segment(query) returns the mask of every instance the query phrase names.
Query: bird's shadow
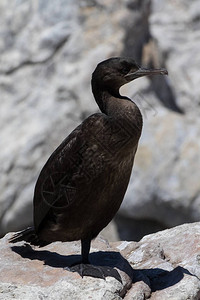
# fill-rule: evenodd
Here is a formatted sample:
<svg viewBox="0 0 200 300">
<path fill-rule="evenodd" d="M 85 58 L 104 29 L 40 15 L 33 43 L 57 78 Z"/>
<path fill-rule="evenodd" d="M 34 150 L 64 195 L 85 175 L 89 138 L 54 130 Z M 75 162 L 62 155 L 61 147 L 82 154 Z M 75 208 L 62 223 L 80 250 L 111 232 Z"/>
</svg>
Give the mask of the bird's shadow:
<svg viewBox="0 0 200 300">
<path fill-rule="evenodd" d="M 181 281 L 185 273 L 191 276 L 195 276 L 186 269 L 180 266 L 177 267 L 171 271 L 168 271 L 160 268 L 144 269 L 133 269 L 129 263 L 119 252 L 110 251 L 98 251 L 90 254 L 90 262 L 94 269 L 86 268 L 86 273 L 84 273 L 84 276 L 88 276 L 102 278 L 109 276 L 113 277 L 119 281 L 122 282 L 121 276 L 120 275 L 115 268 L 122 271 L 128 275 L 131 279 L 133 283 L 137 282 L 142 281 L 147 284 L 150 288 L 152 292 L 170 287 Z M 80 260 L 81 256 L 79 255 L 67 255 L 67 256 L 46 250 L 35 250 L 28 244 L 21 246 L 12 246 L 11 249 L 22 257 L 27 258 L 31 260 L 38 260 L 43 261 L 45 265 L 48 265 L 55 268 L 65 268 L 72 272 L 76 271 L 79 272 L 79 269 L 71 269 L 70 267 L 76 264 Z M 100 275 L 94 272 L 95 267 L 97 270 L 100 267 L 102 270 Z M 104 277 L 100 277 L 102 273 Z"/>
</svg>

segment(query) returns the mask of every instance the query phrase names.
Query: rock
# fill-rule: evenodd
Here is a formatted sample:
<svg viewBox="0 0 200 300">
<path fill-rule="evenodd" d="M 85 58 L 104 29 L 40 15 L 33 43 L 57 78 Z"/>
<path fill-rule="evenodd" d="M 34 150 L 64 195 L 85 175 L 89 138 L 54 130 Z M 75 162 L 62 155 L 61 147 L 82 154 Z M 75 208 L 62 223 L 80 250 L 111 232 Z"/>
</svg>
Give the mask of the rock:
<svg viewBox="0 0 200 300">
<path fill-rule="evenodd" d="M 1 108 L 2 115 L 0 119 L 1 131 L 0 135 L 1 149 L 0 160 L 1 164 L 0 185 L 1 192 L 0 201 L 0 236 L 9 231 L 19 230 L 32 223 L 32 202 L 35 183 L 41 169 L 49 156 L 62 141 L 81 121 L 88 113 L 97 111 L 97 106 L 92 98 L 90 87 L 91 74 L 97 63 L 107 57 L 114 55 L 119 55 L 122 45 L 123 29 L 121 29 L 120 23 L 126 12 L 126 8 L 118 1 L 106 1 L 102 6 L 90 0 L 79 3 L 72 0 L 66 1 L 59 0 L 53 1 L 48 0 L 43 3 L 41 1 L 17 2 L 8 5 L 7 1 L 0 1 L 0 16 L 2 23 L 0 41 L 1 58 L 0 65 Z M 107 15 L 109 9 L 110 21 L 107 26 Z"/>
<path fill-rule="evenodd" d="M 198 259 L 200 248 L 199 244 L 200 232 L 200 223 L 196 223 L 192 224 L 186 224 L 167 230 L 146 236 L 129 251 L 129 244 L 120 253 L 126 257 L 136 273 L 135 269 L 140 270 L 142 281 L 146 283 L 143 285 L 144 293 L 146 292 L 148 283 L 150 283 L 151 291 L 150 299 L 174 299 L 200 299 L 200 271 Z M 135 288 L 133 283 L 133 287 L 131 290 Z M 143 292 L 141 289 L 141 296 Z M 129 253 L 127 258 L 127 253 Z"/>
<path fill-rule="evenodd" d="M 199 172 L 200 156 L 198 155 L 200 147 L 200 142 L 196 138 L 200 133 L 200 123 L 197 121 L 198 126 L 194 126 L 193 122 L 189 117 L 176 114 L 159 110 L 155 117 L 149 117 L 144 123 L 143 135 L 139 145 L 134 168 L 125 200 L 122 205 L 120 213 L 122 215 L 116 219 L 123 238 L 131 239 L 133 231 L 133 220 L 141 220 L 140 224 L 136 223 L 135 231 L 144 224 L 148 227 L 146 220 L 149 220 L 150 228 L 154 230 L 162 229 L 178 225 L 182 223 L 198 221 L 200 216 L 199 177 Z M 144 231 L 142 235 L 138 232 L 138 236 L 134 235 L 139 240 L 145 233 Z M 125 237 L 122 230 L 126 230 Z M 130 220 L 129 225 L 127 220 Z"/>
<path fill-rule="evenodd" d="M 171 106 L 170 110 L 162 107 L 151 92 L 153 86 L 157 96 L 161 95 L 156 82 L 147 82 L 140 93 L 134 92 L 135 86 L 131 85 L 125 88 L 136 101 L 143 113 L 144 125 L 142 136 L 140 141 L 128 190 L 116 221 L 119 233 L 121 239 L 138 240 L 145 234 L 187 222 L 200 221 L 200 187 L 198 179 L 200 175 L 199 165 L 200 161 L 199 153 L 200 149 L 200 144 L 197 138 L 200 134 L 199 109 L 199 100 L 200 90 L 197 82 L 199 59 L 199 31 L 200 21 L 198 17 L 200 13 L 199 7 L 196 0 L 191 6 L 186 0 L 179 3 L 155 0 L 151 2 L 151 10 L 146 10 L 149 21 L 146 31 L 146 44 L 149 48 L 147 57 L 155 65 L 162 61 L 161 65 L 165 65 L 169 72 L 167 83 L 171 90 L 164 88 L 165 94 L 168 90 L 168 95 L 165 99 Z M 186 113 L 182 114 L 173 112 L 174 98 L 176 104 Z M 132 45 L 131 50 L 136 51 Z M 141 53 L 138 58 L 142 60 Z"/>
<path fill-rule="evenodd" d="M 183 111 L 191 112 L 194 116 L 198 114 L 199 106 L 199 100 L 200 88 L 198 84 L 198 63 L 200 59 L 198 49 L 200 45 L 199 37 L 200 35 L 199 29 L 200 25 L 200 9 L 197 0 L 193 1 L 191 5 L 185 0 L 178 3 L 166 1 L 164 2 L 157 0 L 153 0 L 152 5 L 153 13 L 150 19 L 151 32 L 157 41 L 160 49 L 164 52 L 167 57 L 165 63 L 170 75 L 170 79 L 176 98 L 177 103 L 185 110 Z"/>
<path fill-rule="evenodd" d="M 80 243 L 76 242 L 66 243 L 56 242 L 42 248 L 37 248 L 21 242 L 14 244 L 9 244 L 8 240 L 12 235 L 10 233 L 0 240 L 0 299 L 47 299 L 89 299 L 114 299 L 137 300 L 141 299 L 184 300 L 188 299 L 193 300 L 200 299 L 200 271 L 199 264 L 200 248 L 199 244 L 200 234 L 200 223 L 195 223 L 191 224 L 186 224 L 170 229 L 146 236 L 140 242 L 126 242 L 128 241 L 108 243 L 100 237 L 93 241 L 90 257 L 91 262 L 97 266 L 101 264 L 107 271 L 107 275 L 105 279 L 88 276 L 81 277 L 77 272 L 62 269 L 79 260 Z"/>
<path fill-rule="evenodd" d="M 80 244 L 79 242 L 67 243 L 56 242 L 42 248 L 34 248 L 21 242 L 16 244 L 8 244 L 8 239 L 12 234 L 7 234 L 0 242 L 1 263 L 0 264 L 0 299 L 22 299 L 22 294 L 25 299 L 45 299 L 46 296 L 49 299 L 82 299 L 121 299 L 131 285 L 132 279 L 125 273 L 132 274 L 131 268 L 128 264 L 117 252 L 115 253 L 110 245 L 106 242 L 99 238 L 92 244 L 92 251 L 105 251 L 91 254 L 91 259 L 94 263 L 112 267 L 113 265 L 119 269 L 119 273 L 115 270 L 118 277 L 107 276 L 105 280 L 86 276 L 82 277 L 76 272 L 72 272 L 62 269 L 74 263 L 80 259 Z"/>
<path fill-rule="evenodd" d="M 37 1 L 20 1 L 10 2 L 3 0 L 0 3 L 1 30 L 0 41 L 1 56 L 0 63 L 1 112 L 0 125 L 1 129 L 0 136 L 1 149 L 0 158 L 0 236 L 9 231 L 16 231 L 32 224 L 32 201 L 35 183 L 41 169 L 49 156 L 65 137 L 89 114 L 97 111 L 97 107 L 92 97 L 90 86 L 91 73 L 98 62 L 110 56 L 131 55 L 139 62 L 154 67 L 167 67 L 170 76 L 159 78 L 143 78 L 122 88 L 121 93 L 131 97 L 141 109 L 144 120 L 144 128 L 128 190 L 123 204 L 115 221 L 121 239 L 138 240 L 145 234 L 187 222 L 194 222 L 200 219 L 199 153 L 200 145 L 198 140 L 199 132 L 199 58 L 199 1 L 171 1 L 145 0 L 109 1 L 87 0 L 79 2 L 71 0 Z"/>
</svg>

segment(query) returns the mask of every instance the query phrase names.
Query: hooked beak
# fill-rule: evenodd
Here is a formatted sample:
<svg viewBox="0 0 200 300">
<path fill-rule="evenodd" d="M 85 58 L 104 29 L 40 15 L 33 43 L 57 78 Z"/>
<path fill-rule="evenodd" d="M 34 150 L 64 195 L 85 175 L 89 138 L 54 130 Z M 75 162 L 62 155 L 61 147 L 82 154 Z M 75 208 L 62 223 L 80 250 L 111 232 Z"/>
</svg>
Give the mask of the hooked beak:
<svg viewBox="0 0 200 300">
<path fill-rule="evenodd" d="M 130 81 L 143 76 L 154 75 L 168 75 L 168 71 L 167 70 L 163 68 L 159 69 L 148 69 L 140 67 L 138 70 L 132 73 L 129 73 L 124 77 Z"/>
</svg>

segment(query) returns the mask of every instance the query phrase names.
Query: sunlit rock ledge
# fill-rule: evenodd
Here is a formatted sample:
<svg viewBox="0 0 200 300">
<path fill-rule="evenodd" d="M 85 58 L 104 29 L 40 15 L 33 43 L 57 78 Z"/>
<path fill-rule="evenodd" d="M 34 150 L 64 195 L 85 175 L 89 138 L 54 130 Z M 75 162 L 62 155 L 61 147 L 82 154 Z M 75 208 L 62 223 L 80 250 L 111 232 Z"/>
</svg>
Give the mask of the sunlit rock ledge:
<svg viewBox="0 0 200 300">
<path fill-rule="evenodd" d="M 109 243 L 100 236 L 92 242 L 90 260 L 93 265 L 100 266 L 104 269 L 105 278 L 98 278 L 88 275 L 87 271 L 82 278 L 78 272 L 73 272 L 64 268 L 68 267 L 80 259 L 80 242 L 56 242 L 42 248 L 31 246 L 23 242 L 19 242 L 15 244 L 11 244 L 7 241 L 14 233 L 8 233 L 5 237 L 0 240 L 0 299 L 59 299 L 79 300 L 94 299 L 104 299 L 108 300 L 119 299 L 133 300 L 146 299 L 158 300 L 200 299 L 200 223 L 191 223 L 182 225 L 146 236 L 138 242 L 126 241 L 122 241 Z"/>
</svg>

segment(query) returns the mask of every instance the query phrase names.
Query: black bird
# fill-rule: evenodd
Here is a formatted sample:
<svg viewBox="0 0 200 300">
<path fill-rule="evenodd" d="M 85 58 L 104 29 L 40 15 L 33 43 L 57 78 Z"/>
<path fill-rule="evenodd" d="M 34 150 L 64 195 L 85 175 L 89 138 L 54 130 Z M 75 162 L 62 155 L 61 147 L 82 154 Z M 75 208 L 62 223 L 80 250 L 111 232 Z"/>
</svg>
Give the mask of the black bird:
<svg viewBox="0 0 200 300">
<path fill-rule="evenodd" d="M 146 75 L 167 74 L 167 69 L 156 69 L 152 70 L 141 68 L 132 58 L 113 57 L 98 64 L 92 76 L 92 92 L 101 112 L 93 114 L 83 121 L 61 144 L 53 153 L 44 166 L 36 183 L 34 197 L 34 226 L 18 233 L 11 238 L 10 242 L 16 242 L 24 240 L 34 245 L 43 246 L 55 241 L 68 241 L 81 240 L 82 252 L 82 263 L 89 263 L 88 259 L 91 240 L 95 238 L 98 234 L 112 219 L 120 207 L 129 182 L 134 159 L 142 129 L 142 116 L 138 107 L 131 99 L 120 95 L 119 90 L 121 86 L 135 79 Z"/>
</svg>

